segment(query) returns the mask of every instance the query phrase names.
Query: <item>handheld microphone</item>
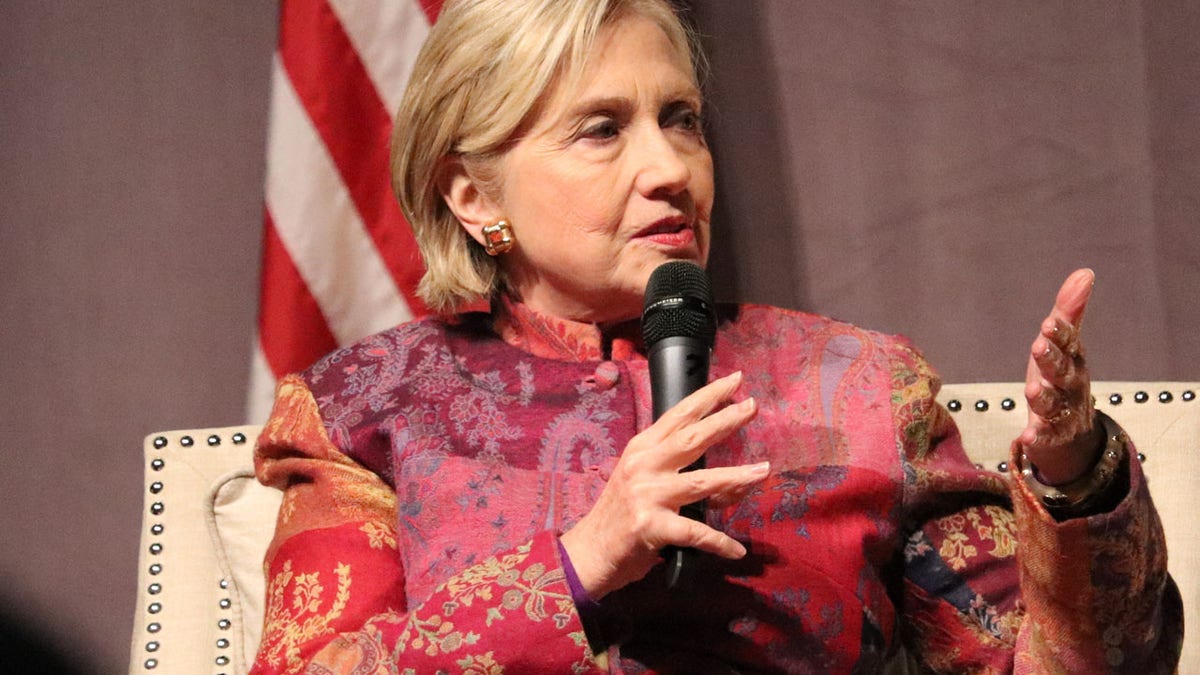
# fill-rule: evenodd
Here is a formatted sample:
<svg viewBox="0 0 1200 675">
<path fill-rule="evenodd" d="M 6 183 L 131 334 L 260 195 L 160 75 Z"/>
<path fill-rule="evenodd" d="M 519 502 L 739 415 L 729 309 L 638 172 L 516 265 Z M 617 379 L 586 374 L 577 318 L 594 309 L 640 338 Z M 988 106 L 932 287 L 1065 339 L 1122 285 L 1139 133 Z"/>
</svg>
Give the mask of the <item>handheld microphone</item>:
<svg viewBox="0 0 1200 675">
<path fill-rule="evenodd" d="M 643 337 L 647 350 L 652 394 L 653 416 L 655 420 L 684 398 L 707 383 L 711 353 L 716 333 L 716 315 L 708 277 L 698 265 L 685 261 L 670 261 L 659 266 L 652 273 L 646 288 L 642 321 Z M 664 552 L 668 588 L 675 588 L 681 580 L 686 560 L 695 558 L 697 550 L 668 547 Z M 680 514 L 701 522 L 705 522 L 705 502 L 699 501 L 682 507 Z M 702 456 L 683 470 L 687 471 L 705 467 L 705 460 Z"/>
</svg>

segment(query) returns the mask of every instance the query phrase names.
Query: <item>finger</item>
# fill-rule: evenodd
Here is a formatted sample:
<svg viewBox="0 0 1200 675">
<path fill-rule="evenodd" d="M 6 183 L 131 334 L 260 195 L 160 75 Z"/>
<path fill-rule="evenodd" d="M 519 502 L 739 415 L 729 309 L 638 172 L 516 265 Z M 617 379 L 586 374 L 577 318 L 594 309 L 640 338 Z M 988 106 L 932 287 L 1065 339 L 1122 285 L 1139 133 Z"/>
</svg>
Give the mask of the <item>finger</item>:
<svg viewBox="0 0 1200 675">
<path fill-rule="evenodd" d="M 751 421 L 757 414 L 757 401 L 751 397 L 738 403 L 730 405 L 710 415 L 676 431 L 661 444 L 670 450 L 662 454 L 663 468 L 674 470 L 682 469 L 698 459 L 712 446 L 724 440 Z"/>
<path fill-rule="evenodd" d="M 669 409 L 647 430 L 655 440 L 661 441 L 680 428 L 708 416 L 719 406 L 730 399 L 742 383 L 742 371 L 738 371 L 709 383 L 697 390 Z"/>
<path fill-rule="evenodd" d="M 1084 361 L 1079 347 L 1075 343 L 1070 343 L 1064 348 L 1043 336 L 1035 340 L 1031 354 L 1032 359 L 1037 366 L 1037 374 L 1050 386 L 1062 388 L 1068 388 L 1075 383 L 1076 371 L 1083 366 Z"/>
<path fill-rule="evenodd" d="M 1045 418 L 1056 418 L 1066 407 L 1075 405 L 1087 396 L 1086 367 L 1076 329 L 1060 319 L 1049 317 L 1043 322 L 1041 333 L 1032 343 L 1026 381 L 1026 395 L 1031 412 Z"/>
<path fill-rule="evenodd" d="M 692 519 L 676 515 L 663 527 L 666 540 L 662 542 L 660 548 L 670 545 L 693 548 L 728 559 L 740 559 L 746 555 L 746 549 L 741 543 L 724 533 Z"/>
<path fill-rule="evenodd" d="M 1078 329 L 1082 322 L 1083 317 L 1095 283 L 1095 273 L 1090 269 L 1085 268 L 1074 271 L 1064 282 L 1057 293 L 1051 316 L 1062 320 Z"/>
<path fill-rule="evenodd" d="M 751 493 L 754 488 L 754 484 L 749 484 L 714 494 L 707 498 L 707 504 L 709 508 L 722 509 L 735 505 L 744 500 Z"/>
<path fill-rule="evenodd" d="M 1043 420 L 1052 416 L 1060 409 L 1064 403 L 1058 390 L 1038 380 L 1026 383 L 1025 394 L 1028 405 L 1029 411 Z"/>
<path fill-rule="evenodd" d="M 721 467 L 695 470 L 681 473 L 678 477 L 673 490 L 671 505 L 675 508 L 704 499 L 719 497 L 722 503 L 729 502 L 728 496 L 744 492 L 769 476 L 770 466 L 769 461 L 757 464 L 732 467 Z"/>
<path fill-rule="evenodd" d="M 1078 386 L 1064 387 L 1056 387 L 1042 382 L 1026 383 L 1025 393 L 1030 413 L 1036 416 L 1036 420 L 1031 419 L 1031 423 L 1040 422 L 1047 425 L 1060 426 L 1071 416 L 1085 416 L 1091 405 L 1089 389 L 1086 385 L 1078 382 Z"/>
<path fill-rule="evenodd" d="M 1058 348 L 1062 352 L 1072 358 L 1080 357 L 1083 351 L 1083 347 L 1080 337 L 1080 329 L 1068 323 L 1061 318 L 1049 315 L 1043 322 L 1041 329 L 1041 336 Z"/>
</svg>

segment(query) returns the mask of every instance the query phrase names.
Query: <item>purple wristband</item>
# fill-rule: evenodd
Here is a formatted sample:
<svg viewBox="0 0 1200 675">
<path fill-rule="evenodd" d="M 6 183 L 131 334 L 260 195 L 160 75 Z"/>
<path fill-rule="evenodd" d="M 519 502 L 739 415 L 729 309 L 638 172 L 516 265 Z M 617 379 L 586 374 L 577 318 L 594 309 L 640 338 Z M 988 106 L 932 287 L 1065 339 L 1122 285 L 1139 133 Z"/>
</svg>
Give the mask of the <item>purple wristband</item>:
<svg viewBox="0 0 1200 675">
<path fill-rule="evenodd" d="M 557 540 L 559 555 L 566 580 L 573 600 L 585 629 L 589 628 L 589 619 L 594 621 L 599 619 L 602 609 L 598 602 L 592 599 L 579 579 L 567 552 L 561 540 Z"/>
<path fill-rule="evenodd" d="M 561 541 L 557 540 L 561 564 L 572 598 L 593 654 L 601 654 L 628 634 L 629 630 L 619 614 L 607 609 L 591 597 L 580 581 L 567 552 Z"/>
</svg>

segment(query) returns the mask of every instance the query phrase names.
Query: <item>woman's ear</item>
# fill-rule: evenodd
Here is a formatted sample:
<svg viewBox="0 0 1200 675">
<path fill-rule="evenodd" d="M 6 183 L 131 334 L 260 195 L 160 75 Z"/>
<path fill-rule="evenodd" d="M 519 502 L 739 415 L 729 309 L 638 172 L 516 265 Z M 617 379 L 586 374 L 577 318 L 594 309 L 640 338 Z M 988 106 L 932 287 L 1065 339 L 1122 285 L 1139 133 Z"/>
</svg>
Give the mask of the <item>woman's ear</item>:
<svg viewBox="0 0 1200 675">
<path fill-rule="evenodd" d="M 439 190 L 448 207 L 469 235 L 483 246 L 485 242 L 481 232 L 482 228 L 504 218 L 502 209 L 483 191 L 478 183 L 468 172 L 460 159 L 452 157 L 444 159 L 439 169 L 437 184 Z"/>
</svg>

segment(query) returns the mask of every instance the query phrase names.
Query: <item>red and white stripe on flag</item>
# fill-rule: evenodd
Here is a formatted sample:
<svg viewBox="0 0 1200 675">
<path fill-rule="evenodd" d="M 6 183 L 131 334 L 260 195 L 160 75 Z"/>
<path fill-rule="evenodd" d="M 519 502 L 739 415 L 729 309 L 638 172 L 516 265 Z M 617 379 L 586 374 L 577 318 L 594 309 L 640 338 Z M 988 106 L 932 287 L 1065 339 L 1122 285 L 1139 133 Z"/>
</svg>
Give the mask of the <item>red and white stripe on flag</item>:
<svg viewBox="0 0 1200 675">
<path fill-rule="evenodd" d="M 391 191 L 388 161 L 392 120 L 418 52 L 441 5 L 441 0 L 283 0 L 280 5 L 279 40 L 273 64 L 265 194 L 263 250 L 258 330 L 247 402 L 248 421 L 263 422 L 269 413 L 276 381 L 285 374 L 303 370 L 329 351 L 426 312 L 414 291 L 424 270 L 410 230 Z"/>
</svg>

